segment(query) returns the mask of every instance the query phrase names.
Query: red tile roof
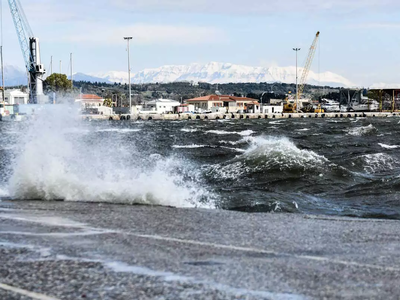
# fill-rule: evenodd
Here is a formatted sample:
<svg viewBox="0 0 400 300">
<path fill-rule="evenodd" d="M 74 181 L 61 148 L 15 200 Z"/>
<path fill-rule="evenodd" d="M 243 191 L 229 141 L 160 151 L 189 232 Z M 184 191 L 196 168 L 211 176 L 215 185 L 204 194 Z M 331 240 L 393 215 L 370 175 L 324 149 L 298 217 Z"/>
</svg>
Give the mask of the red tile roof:
<svg viewBox="0 0 400 300">
<path fill-rule="evenodd" d="M 102 100 L 104 99 L 96 95 L 92 94 L 83 94 L 79 97 L 82 99 L 87 100 Z"/>
<path fill-rule="evenodd" d="M 208 101 L 222 101 L 227 102 L 240 101 L 244 101 L 249 102 L 249 101 L 253 102 L 256 101 L 255 99 L 243 97 L 238 97 L 226 95 L 208 95 L 210 96 L 205 96 L 191 99 L 185 100 L 188 102 Z"/>
</svg>

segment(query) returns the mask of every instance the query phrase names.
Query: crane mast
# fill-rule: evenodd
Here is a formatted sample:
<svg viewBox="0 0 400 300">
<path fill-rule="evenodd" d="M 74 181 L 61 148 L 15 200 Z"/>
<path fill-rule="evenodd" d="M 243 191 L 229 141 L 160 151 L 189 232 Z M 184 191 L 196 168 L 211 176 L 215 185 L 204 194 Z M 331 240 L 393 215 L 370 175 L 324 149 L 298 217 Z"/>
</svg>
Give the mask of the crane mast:
<svg viewBox="0 0 400 300">
<path fill-rule="evenodd" d="M 319 30 L 316 34 L 315 38 L 310 48 L 306 63 L 304 68 L 303 71 L 298 91 L 298 95 L 297 96 L 299 100 L 302 95 L 307 81 L 307 80 L 309 73 L 315 54 L 318 43 L 320 33 Z"/>
<path fill-rule="evenodd" d="M 41 64 L 39 39 L 34 36 L 21 4 L 18 0 L 8 0 L 12 16 L 18 37 L 21 49 L 25 62 L 26 69 L 28 74 L 28 81 L 30 96 L 30 103 L 33 104 L 40 102 L 43 96 L 43 76 L 45 73 L 44 65 Z"/>
</svg>

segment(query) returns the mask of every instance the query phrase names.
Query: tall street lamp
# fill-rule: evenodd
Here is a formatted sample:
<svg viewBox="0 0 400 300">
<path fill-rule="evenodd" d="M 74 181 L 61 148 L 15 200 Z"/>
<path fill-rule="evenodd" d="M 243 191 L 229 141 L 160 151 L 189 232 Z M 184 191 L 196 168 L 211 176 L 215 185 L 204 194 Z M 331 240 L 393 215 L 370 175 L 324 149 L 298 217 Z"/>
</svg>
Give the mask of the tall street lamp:
<svg viewBox="0 0 400 300">
<path fill-rule="evenodd" d="M 296 53 L 296 112 L 298 112 L 298 58 L 297 53 L 302 49 L 300 48 L 293 48 L 293 49 Z"/>
<path fill-rule="evenodd" d="M 124 40 L 127 40 L 128 48 L 127 47 L 128 55 L 128 68 L 129 86 L 129 105 L 130 109 L 129 114 L 133 113 L 132 112 L 132 105 L 131 88 L 131 76 L 130 74 L 131 70 L 130 61 L 130 40 L 132 40 L 132 37 L 124 37 Z"/>
</svg>

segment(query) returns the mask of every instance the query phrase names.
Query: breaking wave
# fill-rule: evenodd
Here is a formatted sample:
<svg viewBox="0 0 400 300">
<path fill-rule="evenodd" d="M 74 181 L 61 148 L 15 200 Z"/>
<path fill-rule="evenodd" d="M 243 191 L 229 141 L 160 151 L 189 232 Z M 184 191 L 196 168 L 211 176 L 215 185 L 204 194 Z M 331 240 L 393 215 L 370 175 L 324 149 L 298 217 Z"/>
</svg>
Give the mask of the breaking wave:
<svg viewBox="0 0 400 300">
<path fill-rule="evenodd" d="M 8 189 L 13 199 L 39 200 L 56 200 L 160 205 L 183 207 L 195 207 L 200 206 L 213 207 L 214 195 L 202 186 L 199 174 L 187 163 L 176 157 L 164 157 L 158 154 L 150 155 L 136 148 L 134 137 L 129 135 L 131 140 L 126 139 L 127 135 L 100 136 L 93 134 L 78 136 L 70 133 L 70 128 L 79 128 L 83 124 L 70 109 L 58 105 L 53 107 L 45 114 L 39 115 L 32 122 L 25 137 L 19 141 L 20 148 L 19 153 L 13 163 L 14 167 Z M 98 128 L 92 127 L 91 131 L 96 132 Z"/>
<path fill-rule="evenodd" d="M 293 172 L 297 171 L 316 170 L 322 170 L 325 166 L 330 164 L 329 160 L 323 156 L 319 155 L 312 151 L 298 148 L 292 141 L 285 137 L 249 137 L 243 140 L 251 145 L 243 154 L 224 164 L 219 164 L 212 167 L 213 171 L 222 177 L 229 179 L 234 179 L 251 173 L 280 171 L 289 171 Z"/>
<path fill-rule="evenodd" d="M 361 159 L 363 163 L 364 171 L 370 174 L 375 173 L 382 171 L 392 170 L 399 166 L 399 164 L 396 159 L 389 155 L 384 153 L 377 153 L 373 154 L 369 154 L 363 155 L 359 158 Z"/>
<path fill-rule="evenodd" d="M 184 132 L 191 133 L 199 131 L 197 130 L 199 129 L 192 128 L 194 129 L 182 128 L 181 131 Z"/>
<path fill-rule="evenodd" d="M 234 131 L 229 132 L 231 131 L 217 130 L 210 130 L 205 132 L 207 133 L 221 135 L 226 135 L 235 134 L 243 136 L 249 136 L 255 133 L 254 132 L 253 130 L 246 130 L 238 132 Z"/>
<path fill-rule="evenodd" d="M 395 149 L 400 148 L 400 146 L 398 145 L 388 145 L 381 143 L 379 143 L 377 144 L 383 148 L 388 149 Z"/>
<path fill-rule="evenodd" d="M 356 136 L 361 136 L 373 134 L 377 132 L 378 131 L 371 123 L 370 125 L 361 127 L 357 127 L 349 129 L 347 132 L 349 135 Z"/>
</svg>

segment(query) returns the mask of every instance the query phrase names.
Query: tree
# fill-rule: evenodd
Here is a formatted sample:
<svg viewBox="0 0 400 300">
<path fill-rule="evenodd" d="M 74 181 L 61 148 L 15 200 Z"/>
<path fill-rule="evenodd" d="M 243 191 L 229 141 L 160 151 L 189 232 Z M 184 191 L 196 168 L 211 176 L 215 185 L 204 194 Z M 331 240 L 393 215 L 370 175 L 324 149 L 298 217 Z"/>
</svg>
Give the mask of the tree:
<svg viewBox="0 0 400 300">
<path fill-rule="evenodd" d="M 66 93 L 72 90 L 72 84 L 65 74 L 60 74 L 54 73 L 45 79 L 43 83 L 45 91 L 50 92 L 57 92 Z"/>
</svg>

